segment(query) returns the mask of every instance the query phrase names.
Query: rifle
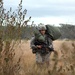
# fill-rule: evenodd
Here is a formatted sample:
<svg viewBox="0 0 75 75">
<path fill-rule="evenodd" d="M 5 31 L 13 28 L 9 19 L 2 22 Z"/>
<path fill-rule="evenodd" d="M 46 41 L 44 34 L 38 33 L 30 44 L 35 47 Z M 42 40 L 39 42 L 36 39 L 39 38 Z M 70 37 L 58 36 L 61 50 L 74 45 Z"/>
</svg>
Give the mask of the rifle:
<svg viewBox="0 0 75 75">
<path fill-rule="evenodd" d="M 35 47 L 37 45 L 41 45 L 42 47 L 40 50 L 39 48 L 33 49 L 33 53 L 39 52 L 39 53 L 43 54 L 47 54 L 49 52 L 54 51 L 54 49 L 49 47 L 48 44 L 44 43 L 46 42 L 35 41 L 34 45 L 35 43 Z"/>
</svg>

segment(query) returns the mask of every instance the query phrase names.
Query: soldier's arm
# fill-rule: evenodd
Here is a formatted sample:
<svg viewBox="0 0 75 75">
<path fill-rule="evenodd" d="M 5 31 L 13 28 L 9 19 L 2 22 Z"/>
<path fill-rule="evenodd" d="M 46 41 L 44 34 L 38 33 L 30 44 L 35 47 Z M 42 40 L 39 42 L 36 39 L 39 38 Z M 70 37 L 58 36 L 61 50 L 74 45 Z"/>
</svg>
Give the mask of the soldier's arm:
<svg viewBox="0 0 75 75">
<path fill-rule="evenodd" d="M 30 42 L 30 46 L 33 50 L 34 47 L 35 49 L 36 47 L 34 43 L 35 43 L 35 37 L 33 37 Z"/>
<path fill-rule="evenodd" d="M 48 46 L 51 51 L 54 51 L 53 44 L 52 40 L 50 38 L 48 39 L 49 43 L 49 46 Z"/>
<path fill-rule="evenodd" d="M 41 45 L 37 45 L 35 46 L 34 42 L 35 44 L 35 37 L 34 37 L 31 39 L 30 46 L 32 49 L 38 48 L 42 48 L 42 46 Z"/>
</svg>

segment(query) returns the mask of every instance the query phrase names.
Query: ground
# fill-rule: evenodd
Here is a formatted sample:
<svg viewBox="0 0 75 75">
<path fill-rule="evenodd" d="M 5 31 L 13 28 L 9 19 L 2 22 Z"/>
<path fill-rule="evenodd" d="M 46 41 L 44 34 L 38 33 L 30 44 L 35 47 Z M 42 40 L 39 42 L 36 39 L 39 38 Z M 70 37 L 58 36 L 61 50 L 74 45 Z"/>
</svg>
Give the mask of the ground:
<svg viewBox="0 0 75 75">
<path fill-rule="evenodd" d="M 67 75 L 71 75 L 72 73 L 71 68 L 72 70 L 72 66 L 74 70 L 75 66 L 74 68 L 75 64 L 75 60 L 74 62 L 75 58 L 72 57 L 74 57 L 73 54 L 75 51 L 75 41 L 69 40 L 57 40 L 53 42 L 54 50 L 55 48 L 56 53 L 52 52 L 50 58 L 50 64 L 52 65 L 50 65 L 48 70 L 54 71 L 55 67 L 56 69 L 56 71 L 62 73 L 65 73 L 65 75 L 67 74 Z M 35 65 L 35 54 L 33 54 L 31 49 L 30 46 L 30 41 L 28 41 L 22 40 L 18 45 L 14 47 L 14 48 L 16 52 L 15 58 L 16 56 L 15 60 L 16 59 L 15 61 L 17 61 L 18 58 L 21 57 L 21 64 L 20 62 L 21 68 L 23 70 L 20 71 L 21 75 L 24 75 L 22 74 L 26 75 L 25 74 L 30 75 L 33 73 L 34 75 L 33 70 L 33 68 L 34 68 L 36 72 L 36 70 L 38 71 L 35 73 L 42 72 L 38 70 L 37 69 L 37 67 L 34 67 L 36 68 L 32 67 Z M 39 74 L 35 74 L 37 75 Z M 64 74 L 61 74 L 63 75 L 64 75 Z"/>
</svg>

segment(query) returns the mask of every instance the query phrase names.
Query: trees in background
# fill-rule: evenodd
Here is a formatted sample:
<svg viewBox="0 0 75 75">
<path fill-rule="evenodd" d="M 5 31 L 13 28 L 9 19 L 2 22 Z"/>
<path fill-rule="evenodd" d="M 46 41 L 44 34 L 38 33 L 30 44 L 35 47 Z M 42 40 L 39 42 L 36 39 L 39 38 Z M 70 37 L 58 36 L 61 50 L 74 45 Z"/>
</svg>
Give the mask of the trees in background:
<svg viewBox="0 0 75 75">
<path fill-rule="evenodd" d="M 10 10 L 6 12 L 6 10 L 3 6 L 3 2 L 4 1 L 0 0 L 0 38 L 4 39 L 2 40 L 13 39 L 21 39 L 19 38 L 24 39 L 30 39 L 33 35 L 33 29 L 37 26 L 33 23 L 35 22 L 33 20 L 31 25 L 28 25 L 28 23 L 31 19 L 31 16 L 26 20 L 27 9 L 22 10 L 22 0 L 20 2 L 18 7 L 16 11 L 12 11 L 12 7 L 10 7 Z M 75 37 L 75 33 L 74 35 L 75 30 L 75 26 L 70 24 L 60 24 L 60 27 L 59 27 L 61 34 L 62 34 L 61 39 L 67 38 L 70 39 L 74 39 Z"/>
<path fill-rule="evenodd" d="M 62 34 L 61 38 L 63 39 L 66 38 L 71 39 L 75 39 L 75 25 L 67 24 L 60 24 L 61 28 L 60 26 L 61 35 Z"/>
</svg>

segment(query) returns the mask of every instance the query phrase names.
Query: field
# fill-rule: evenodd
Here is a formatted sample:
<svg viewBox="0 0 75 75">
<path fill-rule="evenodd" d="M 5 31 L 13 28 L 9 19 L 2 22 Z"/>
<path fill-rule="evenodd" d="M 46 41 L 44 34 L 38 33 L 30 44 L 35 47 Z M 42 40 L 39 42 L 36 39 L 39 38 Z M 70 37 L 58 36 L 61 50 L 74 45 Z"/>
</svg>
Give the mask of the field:
<svg viewBox="0 0 75 75">
<path fill-rule="evenodd" d="M 70 39 L 75 39 L 75 26 L 70 24 L 62 24 L 61 22 L 60 27 L 56 27 L 60 29 L 61 37 L 61 39 L 64 39 L 66 37 L 69 39 L 61 40 L 57 40 L 53 42 L 54 47 L 55 51 L 56 52 L 52 52 L 50 58 L 50 66 L 47 67 L 46 65 L 41 66 L 37 66 L 36 63 L 35 58 L 35 54 L 32 54 L 32 51 L 30 47 L 30 40 L 27 39 L 30 39 L 33 35 L 34 31 L 33 31 L 34 29 L 37 25 L 33 23 L 35 22 L 34 21 L 29 25 L 28 26 L 28 21 L 29 23 L 32 17 L 32 15 L 27 19 L 26 20 L 27 11 L 28 13 L 27 9 L 22 10 L 22 0 L 20 2 L 18 6 L 17 11 L 15 11 L 17 10 L 13 11 L 11 6 L 9 10 L 6 10 L 3 5 L 3 0 L 0 0 L 0 7 L 1 11 L 0 16 L 0 75 L 75 75 L 75 40 L 67 40 Z M 20 40 L 22 39 L 26 39 L 26 40 Z M 53 26 L 55 26 L 54 24 Z M 38 25 L 39 26 L 39 23 Z"/>
<path fill-rule="evenodd" d="M 59 40 L 53 42 L 54 48 L 56 52 L 55 53 L 53 52 L 51 53 L 50 60 L 50 65 L 47 69 L 46 66 L 41 67 L 43 68 L 37 66 L 35 63 L 35 54 L 32 54 L 32 52 L 30 46 L 30 41 L 27 41 L 23 40 L 17 45 L 15 45 L 14 50 L 15 48 L 15 53 L 14 62 L 15 60 L 14 65 L 18 60 L 18 58 L 22 58 L 20 60 L 18 74 L 15 75 L 75 75 L 75 41 L 64 40 L 60 41 L 62 40 L 57 41 Z"/>
</svg>

